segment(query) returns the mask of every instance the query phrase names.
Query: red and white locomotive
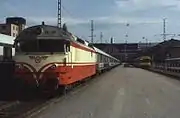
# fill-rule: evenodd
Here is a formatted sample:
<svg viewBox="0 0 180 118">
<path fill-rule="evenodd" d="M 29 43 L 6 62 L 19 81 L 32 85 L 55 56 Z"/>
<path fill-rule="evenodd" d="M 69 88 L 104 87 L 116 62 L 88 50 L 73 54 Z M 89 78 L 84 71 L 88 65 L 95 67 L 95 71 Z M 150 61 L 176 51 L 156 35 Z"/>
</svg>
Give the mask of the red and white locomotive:
<svg viewBox="0 0 180 118">
<path fill-rule="evenodd" d="M 111 68 L 119 64 L 119 60 L 94 47 L 85 41 L 75 36 L 68 32 L 64 31 L 64 30 L 54 26 L 46 25 L 42 24 L 42 25 L 33 26 L 28 28 L 21 32 L 19 36 L 16 38 L 15 43 L 16 52 L 15 53 L 14 59 L 16 63 L 15 74 L 15 78 L 20 81 L 26 86 L 32 86 L 46 90 L 55 90 L 59 88 L 59 87 L 63 88 L 69 85 L 71 85 L 104 70 Z"/>
</svg>

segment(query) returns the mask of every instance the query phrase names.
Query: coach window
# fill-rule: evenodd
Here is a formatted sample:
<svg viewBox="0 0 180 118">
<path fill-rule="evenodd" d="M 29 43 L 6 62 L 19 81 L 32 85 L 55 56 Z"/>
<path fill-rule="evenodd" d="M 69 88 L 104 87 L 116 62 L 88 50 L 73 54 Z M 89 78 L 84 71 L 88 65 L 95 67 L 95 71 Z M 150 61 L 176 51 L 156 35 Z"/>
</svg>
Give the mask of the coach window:
<svg viewBox="0 0 180 118">
<path fill-rule="evenodd" d="M 103 62 L 103 55 L 101 53 L 101 62 Z"/>
<path fill-rule="evenodd" d="M 105 59 L 104 61 L 104 55 L 102 55 L 102 61 L 104 64 Z"/>
<path fill-rule="evenodd" d="M 102 61 L 102 56 L 103 55 L 99 54 L 99 59 L 101 63 Z"/>
</svg>

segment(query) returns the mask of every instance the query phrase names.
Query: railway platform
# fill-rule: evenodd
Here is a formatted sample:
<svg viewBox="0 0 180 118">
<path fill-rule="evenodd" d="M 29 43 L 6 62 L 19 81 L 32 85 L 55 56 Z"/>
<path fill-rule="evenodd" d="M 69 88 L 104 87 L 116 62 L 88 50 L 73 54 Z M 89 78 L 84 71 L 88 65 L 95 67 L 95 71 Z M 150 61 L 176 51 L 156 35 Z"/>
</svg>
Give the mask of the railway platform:
<svg viewBox="0 0 180 118">
<path fill-rule="evenodd" d="M 101 118 L 179 118 L 180 114 L 179 110 L 180 108 L 180 81 L 176 79 L 172 79 L 172 78 L 145 70 L 137 68 L 127 67 L 125 68 L 120 66 L 111 70 L 111 71 L 101 75 L 92 80 L 82 87 L 80 87 L 74 91 L 62 98 L 60 101 L 50 105 L 38 111 L 31 115 L 31 117 L 40 118 Z"/>
</svg>

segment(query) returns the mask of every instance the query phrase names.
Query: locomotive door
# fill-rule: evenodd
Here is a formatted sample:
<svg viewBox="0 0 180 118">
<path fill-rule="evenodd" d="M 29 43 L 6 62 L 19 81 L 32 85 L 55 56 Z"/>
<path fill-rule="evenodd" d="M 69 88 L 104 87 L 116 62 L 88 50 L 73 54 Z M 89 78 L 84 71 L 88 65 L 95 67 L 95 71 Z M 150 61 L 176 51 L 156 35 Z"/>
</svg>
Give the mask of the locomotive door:
<svg viewBox="0 0 180 118">
<path fill-rule="evenodd" d="M 70 45 L 69 42 L 66 46 L 68 47 L 66 47 L 67 55 L 67 63 L 68 67 L 72 68 L 72 51 L 70 49 Z"/>
<path fill-rule="evenodd" d="M 73 68 L 72 59 L 72 52 L 70 50 L 69 55 L 69 64 L 71 65 L 68 65 L 72 68 Z"/>
</svg>

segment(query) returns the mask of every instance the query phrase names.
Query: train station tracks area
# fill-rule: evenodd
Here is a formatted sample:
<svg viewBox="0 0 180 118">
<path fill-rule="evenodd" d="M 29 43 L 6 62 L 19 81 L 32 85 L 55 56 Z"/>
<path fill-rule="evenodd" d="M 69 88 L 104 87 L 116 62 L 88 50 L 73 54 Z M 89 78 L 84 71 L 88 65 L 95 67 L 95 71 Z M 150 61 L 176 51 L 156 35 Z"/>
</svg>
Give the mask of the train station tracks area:
<svg viewBox="0 0 180 118">
<path fill-rule="evenodd" d="M 172 18 L 168 21 L 171 25 L 178 19 L 173 16 L 177 15 L 168 11 L 167 18 L 163 18 L 163 34 L 153 34 L 160 30 L 161 25 L 150 23 L 145 23 L 145 26 L 135 22 L 139 19 L 144 25 L 143 21 L 136 12 L 136 8 L 132 10 L 133 17 L 128 19 L 121 14 L 126 14 L 129 9 L 133 4 L 127 4 L 123 5 L 123 11 L 118 13 L 119 4 L 123 0 L 113 0 L 113 2 L 100 2 L 98 3 L 109 7 L 99 7 L 97 14 L 88 12 L 88 18 L 86 12 L 82 10 L 83 1 L 76 2 L 71 5 L 68 1 L 57 0 L 57 25 L 54 25 L 54 20 L 50 19 L 52 22 L 47 21 L 47 16 L 52 16 L 52 12 L 47 12 L 53 8 L 52 3 L 42 1 L 44 5 L 36 2 L 27 2 L 17 3 L 16 7 L 18 14 L 22 16 L 22 11 L 28 21 L 26 24 L 26 19 L 15 15 L 7 18 L 5 23 L 0 23 L 0 118 L 180 118 L 180 44 L 177 21 L 174 27 L 170 27 L 170 35 L 166 30 L 166 19 Z M 164 4 L 159 4 L 153 11 L 154 5 L 150 5 L 151 8 L 140 11 L 144 14 L 151 13 L 147 20 L 148 22 L 155 18 L 163 10 L 159 10 Z M 81 27 L 82 24 L 87 24 L 91 19 L 90 30 L 91 36 L 87 36 L 87 30 L 82 31 L 85 27 Z M 114 20 L 109 22 L 111 16 L 118 18 L 120 14 L 122 22 L 113 24 Z M 90 9 L 96 9 L 98 2 L 90 2 L 91 6 L 85 10 L 94 11 Z M 104 12 L 104 8 L 112 13 L 104 18 L 100 12 Z M 17 7 L 25 6 L 21 8 L 30 8 L 25 10 L 34 12 L 32 17 L 29 12 L 27 13 Z M 68 18 L 65 18 L 66 23 L 62 22 L 62 15 L 68 13 Z M 8 8 L 3 11 L 2 17 L 9 15 Z M 72 15 L 69 11 L 75 8 L 79 8 L 73 12 L 79 15 Z M 13 0 L 10 1 L 3 7 L 10 7 Z M 156 12 L 157 10 L 161 11 L 157 14 L 152 16 L 152 12 Z M 95 35 L 100 32 L 100 41 Z M 44 7 L 42 11 L 47 14 L 41 14 L 39 9 L 41 9 Z M 31 9 L 30 5 L 33 5 L 35 12 Z M 165 11 L 169 10 L 175 12 L 167 7 Z M 139 2 L 142 6 L 147 4 Z M 42 18 L 42 24 L 38 23 Z M 168 2 L 166 6 L 172 4 Z M 161 40 L 160 36 L 163 36 L 163 40 Z"/>
</svg>

